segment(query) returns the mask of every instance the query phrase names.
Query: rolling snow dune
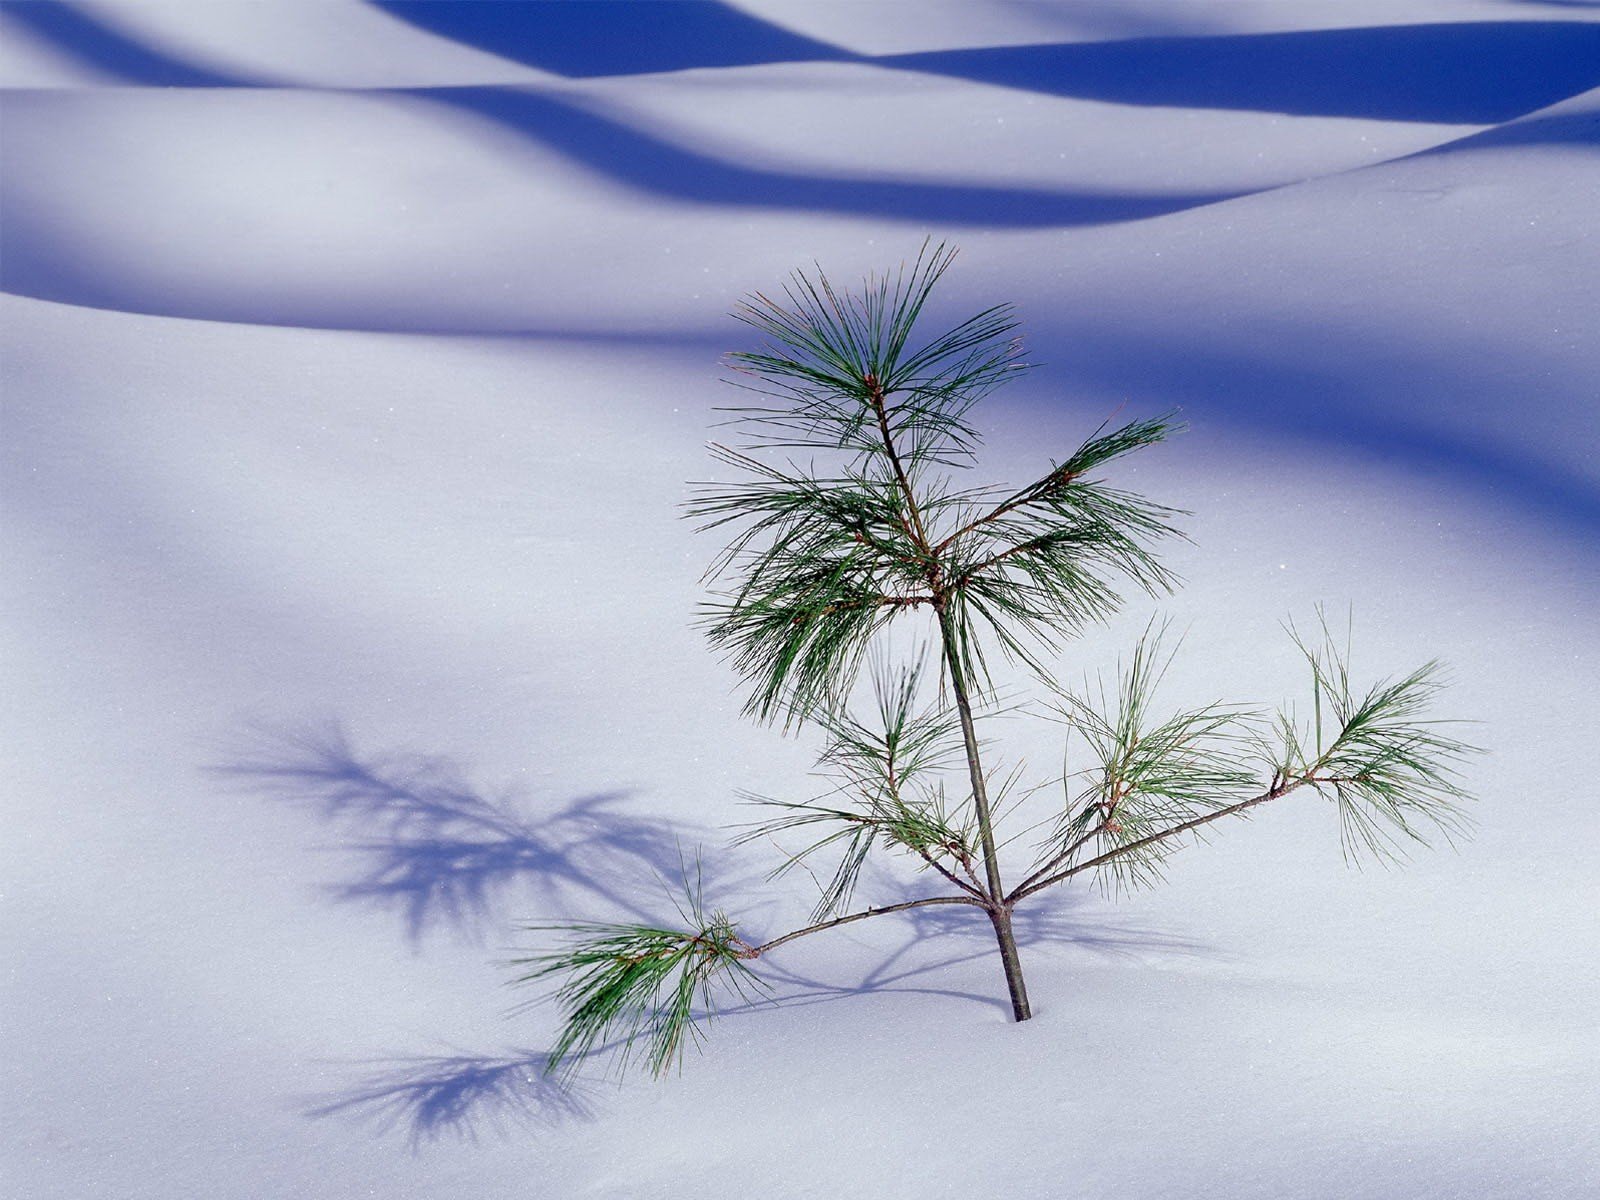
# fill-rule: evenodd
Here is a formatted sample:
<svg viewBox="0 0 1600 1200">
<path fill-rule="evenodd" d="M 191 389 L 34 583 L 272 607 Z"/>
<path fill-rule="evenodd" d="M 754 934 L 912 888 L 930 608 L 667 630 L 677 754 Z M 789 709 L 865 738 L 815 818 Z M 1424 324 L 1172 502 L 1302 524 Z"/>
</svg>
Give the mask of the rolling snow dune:
<svg viewBox="0 0 1600 1200">
<path fill-rule="evenodd" d="M 1467 1198 L 1584 1197 L 1600 1186 L 1589 1142 L 1600 1113 L 1600 814 L 1591 761 L 1600 659 L 1600 9 L 1562 2 L 1127 3 L 255 4 L 120 2 L 3 5 L 0 218 L 5 780 L 0 865 L 5 1191 L 42 1200 L 304 1197 L 678 1197 Z M 1041 369 L 986 403 L 986 476 L 1022 480 L 1106 419 L 1181 408 L 1193 431 L 1116 476 L 1194 514 L 1171 560 L 1186 588 L 1088 633 L 1060 666 L 1068 680 L 1111 666 L 1157 611 L 1188 631 L 1166 702 L 1295 698 L 1305 674 L 1279 624 L 1353 612 L 1355 668 L 1366 679 L 1439 657 L 1451 667 L 1450 713 L 1476 720 L 1474 837 L 1393 870 L 1347 868 L 1327 806 L 1289 800 L 1175 858 L 1167 886 L 1119 899 L 1080 889 L 1018 917 L 1036 1020 L 1011 1025 L 987 925 L 935 911 L 862 923 L 770 956 L 771 1001 L 730 1006 L 679 1077 L 554 1085 L 539 1074 L 557 1014 L 504 987 L 504 958 L 541 943 L 526 922 L 671 913 L 660 884 L 699 850 L 710 897 L 756 934 L 802 920 L 813 888 L 760 847 L 726 848 L 741 790 L 797 795 L 811 744 L 754 726 L 693 623 L 712 543 L 678 518 L 687 479 L 704 478 L 732 302 L 812 260 L 844 279 L 911 255 L 926 234 L 963 246 L 930 320 L 1013 300 Z M 1003 728 L 1043 776 L 1061 757 L 1057 729 Z M 905 898 L 926 880 L 885 867 L 863 885 L 866 900 Z"/>
</svg>

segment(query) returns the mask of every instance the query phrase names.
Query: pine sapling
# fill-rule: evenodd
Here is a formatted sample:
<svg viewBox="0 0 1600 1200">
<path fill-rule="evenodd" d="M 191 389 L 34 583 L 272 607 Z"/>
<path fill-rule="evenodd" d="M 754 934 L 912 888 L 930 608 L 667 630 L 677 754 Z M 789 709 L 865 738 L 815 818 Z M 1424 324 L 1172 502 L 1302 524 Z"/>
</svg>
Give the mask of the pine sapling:
<svg viewBox="0 0 1600 1200">
<path fill-rule="evenodd" d="M 915 261 L 847 293 L 821 275 L 795 274 L 778 297 L 754 294 L 734 314 L 765 337 L 763 348 L 729 356 L 753 400 L 729 411 L 741 443 L 712 449 L 735 481 L 698 487 L 688 508 L 702 526 L 731 538 L 708 572 L 718 589 L 706 610 L 706 631 L 748 685 L 747 712 L 759 720 L 819 729 L 825 793 L 806 801 L 748 796 L 771 813 L 736 841 L 800 840 L 774 874 L 827 860 L 810 924 L 764 939 L 747 938 L 727 915 L 703 911 L 697 883 L 689 887 L 681 928 L 566 923 L 562 948 L 519 960 L 521 982 L 552 980 L 567 1024 L 548 1060 L 559 1067 L 607 1045 L 645 1046 L 648 1066 L 660 1073 L 677 1061 L 721 996 L 759 986 L 758 960 L 808 935 L 914 908 L 952 904 L 978 909 L 990 920 L 1014 1019 L 1032 1015 L 1012 915 L 1039 894 L 1080 877 L 1113 887 L 1155 882 L 1167 857 L 1219 823 L 1295 793 L 1319 793 L 1337 806 L 1347 855 L 1388 855 L 1464 829 L 1459 765 L 1472 750 L 1429 714 L 1442 682 L 1436 663 L 1362 689 L 1352 682 L 1347 655 L 1322 618 L 1315 639 L 1289 631 L 1309 667 L 1310 718 L 1217 704 L 1163 714 L 1154 693 L 1172 658 L 1153 624 L 1111 685 L 1074 692 L 1056 683 L 1049 664 L 1070 637 L 1119 610 L 1128 587 L 1156 597 L 1176 583 L 1154 553 L 1182 513 L 1106 483 L 1105 468 L 1180 431 L 1172 413 L 1099 430 L 1023 488 L 961 486 L 981 442 L 969 415 L 987 394 L 1025 370 L 1012 309 L 997 305 L 930 337 L 919 337 L 918 321 L 955 251 L 926 244 Z M 977 724 L 997 706 L 990 665 L 995 653 L 1026 665 L 1049 693 L 1048 709 L 1091 750 L 1091 766 L 1057 779 L 1060 799 L 1019 879 L 1001 863 L 997 805 L 1011 785 L 985 766 Z M 865 863 L 882 853 L 901 854 L 938 881 L 931 893 L 896 904 L 850 908 Z M 883 648 L 888 628 L 916 622 L 931 652 L 896 663 Z M 864 673 L 876 700 L 863 715 L 851 702 Z"/>
</svg>

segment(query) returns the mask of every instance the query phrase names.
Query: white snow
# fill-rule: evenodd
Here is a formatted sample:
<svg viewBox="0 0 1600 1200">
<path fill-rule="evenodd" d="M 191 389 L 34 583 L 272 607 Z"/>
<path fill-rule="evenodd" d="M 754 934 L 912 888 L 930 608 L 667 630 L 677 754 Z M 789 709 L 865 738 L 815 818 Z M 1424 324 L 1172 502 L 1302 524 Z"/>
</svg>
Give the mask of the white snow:
<svg viewBox="0 0 1600 1200">
<path fill-rule="evenodd" d="M 592 6 L 510 12 L 498 35 L 452 25 L 462 7 L 132 2 L 0 7 L 3 101 L 4 780 L 0 850 L 5 1192 L 44 1200 L 301 1197 L 1272 1197 L 1583 1197 L 1600 1186 L 1591 1133 L 1600 1117 L 1600 808 L 1593 763 L 1600 664 L 1600 24 L 1593 4 L 1516 2 L 756 3 L 693 10 L 705 34 L 584 32 Z M 656 877 L 703 843 L 709 892 L 756 934 L 788 928 L 812 902 L 805 878 L 763 879 L 773 855 L 723 847 L 741 789 L 802 790 L 808 746 L 742 720 L 734 680 L 691 625 L 712 544 L 677 516 L 686 480 L 705 477 L 722 351 L 747 343 L 728 306 L 811 260 L 846 278 L 910 255 L 927 233 L 962 245 L 939 311 L 1016 301 L 1042 368 L 988 405 L 988 473 L 1016 481 L 1107 418 L 1182 407 L 1194 431 L 1118 477 L 1194 514 L 1173 561 L 1188 586 L 1160 609 L 1190 631 L 1167 698 L 1281 700 L 1305 682 L 1279 621 L 1353 608 L 1357 671 L 1385 674 L 1438 655 L 1453 668 L 1452 712 L 1478 721 L 1476 836 L 1396 870 L 1347 868 L 1327 806 L 1289 799 L 1176 859 L 1169 886 L 1116 901 L 1084 890 L 1037 909 L 1021 930 L 1036 1020 L 1011 1025 L 986 923 L 946 916 L 868 921 L 772 955 L 776 1003 L 723 1015 L 680 1077 L 553 1089 L 536 1075 L 557 1016 L 502 987 L 522 922 L 669 910 Z M 1064 674 L 1108 668 L 1157 607 L 1142 602 L 1074 647 Z M 926 882 L 884 870 L 866 892 L 887 899 Z M 1018 728 L 1041 775 L 1060 746 Z"/>
</svg>

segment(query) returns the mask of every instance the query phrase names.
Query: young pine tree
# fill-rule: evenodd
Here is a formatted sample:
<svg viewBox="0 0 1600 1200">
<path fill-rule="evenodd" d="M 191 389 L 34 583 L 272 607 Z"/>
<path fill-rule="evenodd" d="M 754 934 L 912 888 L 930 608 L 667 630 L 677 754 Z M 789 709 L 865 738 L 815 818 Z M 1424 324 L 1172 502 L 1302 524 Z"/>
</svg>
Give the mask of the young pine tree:
<svg viewBox="0 0 1600 1200">
<path fill-rule="evenodd" d="M 709 574 L 723 585 L 706 618 L 710 637 L 747 682 L 752 716 L 821 730 L 826 794 L 804 802 L 757 798 L 774 812 L 739 841 L 803 834 L 808 843 L 778 869 L 822 859 L 831 864 L 810 924 L 761 941 L 720 912 L 706 912 L 692 883 L 679 928 L 571 923 L 562 948 L 518 961 L 521 982 L 552 980 L 567 1023 L 548 1059 L 554 1068 L 606 1045 L 640 1050 L 657 1073 L 676 1062 L 720 996 L 759 986 L 759 960 L 801 937 L 922 905 L 978 908 L 991 924 L 1015 1020 L 1031 1016 L 1012 912 L 1046 890 L 1080 879 L 1136 884 L 1155 880 L 1166 857 L 1210 825 L 1297 792 L 1318 792 L 1338 806 L 1347 853 L 1393 854 L 1403 842 L 1461 829 L 1458 764 L 1470 750 L 1426 714 L 1441 684 L 1435 663 L 1361 691 L 1324 622 L 1315 641 L 1294 637 L 1310 668 L 1310 719 L 1217 705 L 1159 715 L 1152 695 L 1169 660 L 1154 632 L 1140 642 L 1115 686 L 1091 696 L 1055 687 L 1046 665 L 1066 638 L 1117 610 L 1126 587 L 1159 595 L 1175 582 L 1153 553 L 1180 514 L 1103 481 L 1104 468 L 1179 431 L 1170 414 L 1101 430 L 1023 488 L 964 486 L 980 438 L 969 416 L 984 396 L 1025 369 L 1010 308 L 994 306 L 934 336 L 919 336 L 918 320 L 955 252 L 926 245 L 914 263 L 843 293 L 822 276 L 795 275 L 779 299 L 755 294 L 734 315 L 767 337 L 764 349 L 730 356 L 758 401 L 731 411 L 746 436 L 741 447 L 712 449 L 737 482 L 700 487 L 690 507 L 706 528 L 732 535 Z M 1054 695 L 1054 713 L 1093 750 L 1093 768 L 1061 779 L 1061 804 L 1020 873 L 1001 862 L 995 799 L 976 724 L 994 698 L 989 666 L 994 651 L 1030 666 Z M 918 899 L 852 911 L 851 894 L 869 855 L 905 854 L 941 885 Z M 921 659 L 896 664 L 880 654 L 885 629 L 917 622 L 935 652 L 938 687 L 928 687 Z M 868 661 L 877 703 L 863 716 L 848 703 Z"/>
</svg>

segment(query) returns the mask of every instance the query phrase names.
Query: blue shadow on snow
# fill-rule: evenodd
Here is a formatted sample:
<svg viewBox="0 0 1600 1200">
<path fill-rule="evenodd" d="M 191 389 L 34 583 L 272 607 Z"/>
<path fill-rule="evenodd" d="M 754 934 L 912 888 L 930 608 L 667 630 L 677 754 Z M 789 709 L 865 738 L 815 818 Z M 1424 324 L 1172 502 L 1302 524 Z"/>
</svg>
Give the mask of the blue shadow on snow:
<svg viewBox="0 0 1600 1200">
<path fill-rule="evenodd" d="M 1279 352 L 1257 356 L 1223 353 L 1200 341 L 1171 342 L 1087 324 L 1049 331 L 1048 341 L 1074 350 L 1060 353 L 1059 366 L 1069 377 L 1102 393 L 1182 406 L 1185 413 L 1210 427 L 1221 425 L 1261 432 L 1402 469 L 1408 476 L 1426 475 L 1539 517 L 1587 542 L 1600 527 L 1600 491 L 1592 478 L 1472 427 L 1470 411 L 1454 427 L 1414 424 L 1382 397 L 1414 391 L 1430 398 L 1470 394 L 1472 380 L 1460 377 L 1446 356 L 1367 346 L 1324 330 L 1278 334 Z M 1366 372 L 1349 364 L 1373 362 Z"/>
<path fill-rule="evenodd" d="M 374 0 L 374 6 L 425 31 L 570 79 L 802 61 L 840 61 L 857 57 L 847 51 L 793 32 L 715 0 L 592 0 L 586 4 L 560 0 L 494 0 L 462 3 L 457 0 Z"/>
<path fill-rule="evenodd" d="M 0 16 L 21 26 L 68 57 L 127 84 L 160 87 L 211 88 L 249 86 L 252 81 L 235 74 L 223 74 L 168 56 L 69 4 L 34 0 L 9 0 L 0 11 Z"/>
<path fill-rule="evenodd" d="M 1053 95 L 1115 103 L 1455 124 L 1488 124 L 1509 120 L 1600 84 L 1600 27 L 1584 21 L 1467 22 L 987 47 L 876 56 L 861 55 L 787 30 L 719 2 L 535 2 L 447 3 L 377 0 L 377 7 L 419 28 L 539 69 L 570 77 L 594 77 L 781 62 L 861 62 Z"/>
<path fill-rule="evenodd" d="M 343 1117 L 364 1121 L 382 1132 L 403 1132 L 414 1150 L 448 1136 L 473 1141 L 484 1133 L 507 1134 L 521 1128 L 542 1128 L 595 1117 L 592 1082 L 582 1074 L 546 1075 L 547 1054 L 531 1050 L 512 1050 L 501 1053 L 413 1056 L 363 1064 L 369 1073 L 337 1093 L 320 1097 L 305 1114 L 314 1118 Z M 994 1011 L 993 1020 L 1007 1020 L 1011 1009 L 998 982 L 990 995 L 938 986 L 926 978 L 977 961 L 998 965 L 991 927 L 980 912 L 929 908 L 904 912 L 872 924 L 880 930 L 896 929 L 899 940 L 874 953 L 857 978 L 824 980 L 764 959 L 756 968 L 772 987 L 769 997 L 734 1003 L 717 1011 L 718 1020 L 760 1017 L 777 1009 L 833 1003 L 872 994 L 905 994 L 968 1002 Z M 1125 922 L 1099 923 L 1073 916 L 1073 901 L 1054 897 L 1018 911 L 1016 932 L 1023 947 L 1064 946 L 1103 958 L 1135 958 L 1153 952 L 1189 958 L 1209 952 L 1204 944 Z M 612 1043 L 596 1051 L 602 1058 L 619 1047 Z"/>
<path fill-rule="evenodd" d="M 566 77 L 582 78 L 788 62 L 859 62 L 1048 94 L 1118 103 L 1461 124 L 1503 122 L 1600 85 L 1600 25 L 1585 21 L 1471 22 L 971 48 L 867 57 L 793 32 L 714 0 L 562 2 L 558 0 L 374 0 L 374 6 L 427 32 Z M 176 87 L 230 87 L 262 82 L 193 65 L 159 52 L 69 3 L 12 0 L 4 14 L 70 57 L 130 84 Z"/>
<path fill-rule="evenodd" d="M 525 804 L 512 795 L 489 796 L 469 784 L 457 763 L 435 754 L 359 754 L 338 722 L 321 726 L 253 731 L 252 746 L 212 772 L 243 790 L 313 811 L 341 835 L 336 845 L 359 864 L 352 877 L 328 889 L 337 901 L 368 904 L 400 913 L 408 938 L 417 943 L 433 929 L 448 930 L 470 943 L 503 931 L 511 920 L 549 910 L 587 908 L 614 917 L 651 918 L 616 881 L 645 883 L 678 875 L 680 838 L 694 835 L 663 822 L 640 820 L 617 808 L 626 793 L 614 790 L 541 807 Z"/>
<path fill-rule="evenodd" d="M 880 64 L 1054 95 L 1128 104 L 1454 124 L 1490 124 L 1509 120 L 1600 85 L 1600 25 L 1576 21 L 1477 22 L 982 48 L 889 56 L 875 60 Z"/>
<path fill-rule="evenodd" d="M 507 86 L 412 90 L 399 93 L 451 106 L 494 121 L 583 166 L 654 196 L 723 207 L 838 213 L 956 227 L 1063 227 L 1133 221 L 1245 195 L 1238 191 L 1191 194 L 1150 194 L 1036 189 L 793 172 L 742 165 L 676 145 L 562 98 Z"/>
</svg>

